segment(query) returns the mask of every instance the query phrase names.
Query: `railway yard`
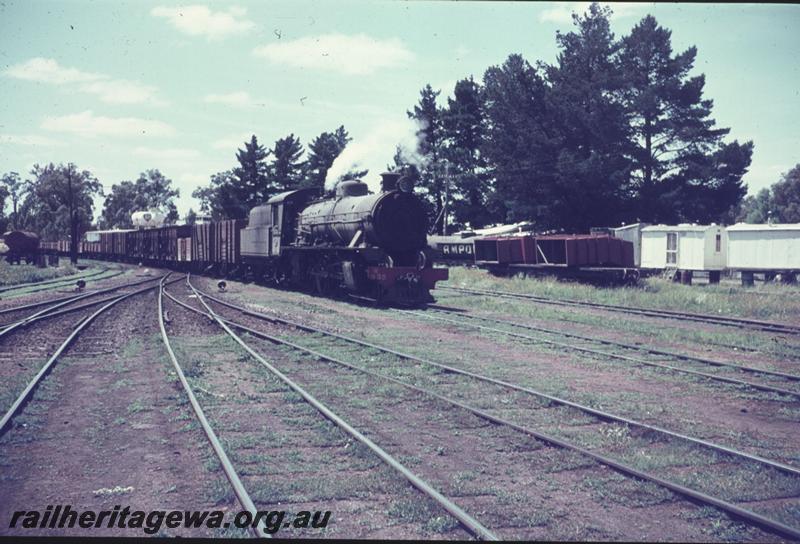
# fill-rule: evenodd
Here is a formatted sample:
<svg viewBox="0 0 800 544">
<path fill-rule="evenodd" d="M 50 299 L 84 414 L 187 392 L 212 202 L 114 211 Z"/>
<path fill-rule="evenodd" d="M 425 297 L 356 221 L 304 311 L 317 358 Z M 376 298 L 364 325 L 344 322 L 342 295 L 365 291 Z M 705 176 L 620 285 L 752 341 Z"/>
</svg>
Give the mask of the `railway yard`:
<svg viewBox="0 0 800 544">
<path fill-rule="evenodd" d="M 139 510 L 330 511 L 327 527 L 282 527 L 276 536 L 348 538 L 787 542 L 800 540 L 800 297 L 795 287 L 746 291 L 721 285 L 688 287 L 653 278 L 643 288 L 605 289 L 539 280 L 498 279 L 478 270 L 455 269 L 434 291 L 436 302 L 422 308 L 389 308 L 232 281 L 222 290 L 214 278 L 112 263 L 95 263 L 73 274 L 32 284 L 0 286 L 0 486 L 0 519 L 11 519 L 13 512 L 63 504 L 94 512 L 123 504 Z M 263 527 L 230 528 L 159 528 L 158 536 L 249 536 L 263 534 Z M 83 535 L 82 529 L 14 529 L 0 523 L 0 535 Z M 141 536 L 141 529 L 97 528 L 92 536 Z M 84 290 L 72 289 L 78 278 L 86 282 Z"/>
</svg>

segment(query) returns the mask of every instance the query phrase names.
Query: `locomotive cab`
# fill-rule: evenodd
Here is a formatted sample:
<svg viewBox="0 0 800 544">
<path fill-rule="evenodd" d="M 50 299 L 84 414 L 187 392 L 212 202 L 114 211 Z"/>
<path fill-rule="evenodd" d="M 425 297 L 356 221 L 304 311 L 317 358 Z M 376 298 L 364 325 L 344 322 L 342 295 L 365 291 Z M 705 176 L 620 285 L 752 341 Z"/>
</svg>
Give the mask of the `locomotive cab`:
<svg viewBox="0 0 800 544">
<path fill-rule="evenodd" d="M 309 201 L 318 196 L 319 191 L 313 188 L 284 192 L 272 197 L 264 204 L 257 206 L 251 210 L 247 227 L 241 231 L 241 253 L 243 257 L 277 257 L 281 255 L 281 248 L 291 244 L 295 235 L 297 213 L 305 207 Z"/>
</svg>

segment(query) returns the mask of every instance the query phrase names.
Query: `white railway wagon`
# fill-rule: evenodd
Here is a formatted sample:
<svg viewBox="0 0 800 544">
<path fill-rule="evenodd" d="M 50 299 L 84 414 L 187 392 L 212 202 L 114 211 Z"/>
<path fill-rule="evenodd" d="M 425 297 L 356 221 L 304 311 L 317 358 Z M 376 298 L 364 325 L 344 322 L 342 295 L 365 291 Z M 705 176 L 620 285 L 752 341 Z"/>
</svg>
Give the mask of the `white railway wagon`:
<svg viewBox="0 0 800 544">
<path fill-rule="evenodd" d="M 800 272 L 800 223 L 790 224 L 753 224 L 739 223 L 728 228 L 728 268 L 742 273 L 742 284 L 752 285 L 754 272 L 761 272 L 771 277 L 780 274 L 785 279 L 793 281 Z"/>
<path fill-rule="evenodd" d="M 720 272 L 727 267 L 727 233 L 724 227 L 716 225 L 681 224 L 676 226 L 658 225 L 641 228 L 641 269 L 672 269 L 680 272 L 684 283 L 691 283 L 693 272 L 702 271 L 709 271 L 709 281 L 716 284 L 719 280 Z"/>
<path fill-rule="evenodd" d="M 612 233 L 616 237 L 633 243 L 634 251 L 634 265 L 640 268 L 641 264 L 642 229 L 650 225 L 648 223 L 636 223 L 611 229 Z"/>
</svg>

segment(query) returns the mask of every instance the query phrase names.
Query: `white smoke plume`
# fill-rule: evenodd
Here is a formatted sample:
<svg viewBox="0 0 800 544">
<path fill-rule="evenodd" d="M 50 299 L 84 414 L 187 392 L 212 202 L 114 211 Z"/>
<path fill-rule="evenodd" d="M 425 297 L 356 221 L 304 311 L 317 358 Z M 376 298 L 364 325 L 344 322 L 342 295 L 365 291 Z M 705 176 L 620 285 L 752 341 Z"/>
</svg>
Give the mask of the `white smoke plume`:
<svg viewBox="0 0 800 544">
<path fill-rule="evenodd" d="M 327 173 L 325 183 L 325 191 L 333 191 L 341 178 L 353 171 L 370 170 L 362 181 L 368 184 L 369 189 L 374 192 L 380 191 L 380 174 L 387 170 L 387 165 L 392 164 L 398 145 L 404 160 L 419 167 L 424 166 L 425 158 L 419 153 L 420 133 L 425 127 L 413 118 L 382 123 L 373 128 L 363 139 L 352 141 L 334 161 Z"/>
</svg>

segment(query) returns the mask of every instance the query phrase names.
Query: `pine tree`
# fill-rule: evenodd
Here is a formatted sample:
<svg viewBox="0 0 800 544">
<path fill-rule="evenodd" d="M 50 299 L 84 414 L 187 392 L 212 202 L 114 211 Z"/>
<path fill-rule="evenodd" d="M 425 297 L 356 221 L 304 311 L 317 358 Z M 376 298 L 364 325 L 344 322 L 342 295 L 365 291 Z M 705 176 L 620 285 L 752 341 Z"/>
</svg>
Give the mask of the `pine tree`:
<svg viewBox="0 0 800 544">
<path fill-rule="evenodd" d="M 239 165 L 233 171 L 238 183 L 234 189 L 237 199 L 248 208 L 248 209 L 265 201 L 275 192 L 275 188 L 271 186 L 268 176 L 268 166 L 266 160 L 270 152 L 258 144 L 256 135 L 252 135 L 250 142 L 245 142 L 245 149 L 238 149 L 236 155 Z"/>
<path fill-rule="evenodd" d="M 622 41 L 620 61 L 627 86 L 625 93 L 626 106 L 633 131 L 633 172 L 640 215 L 643 220 L 668 222 L 683 219 L 702 219 L 698 214 L 708 217 L 705 212 L 697 212 L 709 206 L 697 206 L 696 198 L 725 198 L 724 207 L 728 208 L 743 196 L 743 192 L 733 187 L 738 180 L 729 179 L 724 183 L 725 193 L 713 190 L 722 181 L 711 171 L 716 159 L 728 153 L 740 154 L 739 172 L 743 173 L 750 161 L 752 141 L 723 152 L 720 139 L 730 131 L 726 128 L 715 128 L 715 122 L 710 116 L 714 101 L 703 98 L 704 75 L 690 76 L 697 54 L 695 46 L 673 56 L 671 44 L 671 31 L 659 26 L 655 18 L 649 15 L 642 19 Z M 681 213 L 682 209 L 690 210 L 694 217 Z"/>
<path fill-rule="evenodd" d="M 344 149 L 351 139 L 344 126 L 341 126 L 331 133 L 325 131 L 315 138 L 309 145 L 309 149 L 308 158 L 306 164 L 306 173 L 304 183 L 304 187 L 316 187 L 323 191 L 328 170 L 335 160 Z"/>
<path fill-rule="evenodd" d="M 498 220 L 506 222 L 535 219 L 539 224 L 555 223 L 558 219 L 549 212 L 554 196 L 555 164 L 560 143 L 556 138 L 556 131 L 546 101 L 547 87 L 542 75 L 521 56 L 514 54 L 509 57 L 502 66 L 491 66 L 484 74 L 484 92 L 487 122 L 487 128 L 482 149 L 495 190 L 487 205 Z"/>
<path fill-rule="evenodd" d="M 446 143 L 444 154 L 451 168 L 453 182 L 452 187 L 453 209 L 455 221 L 462 226 L 468 223 L 472 228 L 479 228 L 492 221 L 492 217 L 486 206 L 492 188 L 486 172 L 486 164 L 480 150 L 482 145 L 485 131 L 485 112 L 482 89 L 471 77 L 457 82 L 454 89 L 454 98 L 448 98 L 448 105 L 443 114 L 443 130 Z"/>
<path fill-rule="evenodd" d="M 304 152 L 303 147 L 299 139 L 290 134 L 286 137 L 277 140 L 274 145 L 271 151 L 272 159 L 269 170 L 270 185 L 276 188 L 277 191 L 285 191 L 297 188 L 302 181 L 304 164 L 300 159 Z"/>
<path fill-rule="evenodd" d="M 419 126 L 417 136 L 419 140 L 418 151 L 424 158 L 424 163 L 418 167 L 418 178 L 417 182 L 423 196 L 428 202 L 431 212 L 431 224 L 434 231 L 441 234 L 444 228 L 443 210 L 449 181 L 450 167 L 443 152 L 444 148 L 444 140 L 442 112 L 437 103 L 437 98 L 441 91 L 436 91 L 428 84 L 420 92 L 420 98 L 413 110 L 407 112 L 408 117 L 416 121 Z"/>
<path fill-rule="evenodd" d="M 571 232 L 586 232 L 593 226 L 616 224 L 626 219 L 625 208 L 629 188 L 630 168 L 629 129 L 621 96 L 625 82 L 615 59 L 619 45 L 610 29 L 609 21 L 611 10 L 594 3 L 584 15 L 573 15 L 575 30 L 565 34 L 557 33 L 557 42 L 560 49 L 556 65 L 545 67 L 548 83 L 547 101 L 559 144 L 550 213 L 553 218 L 550 226 L 561 227 Z"/>
</svg>

